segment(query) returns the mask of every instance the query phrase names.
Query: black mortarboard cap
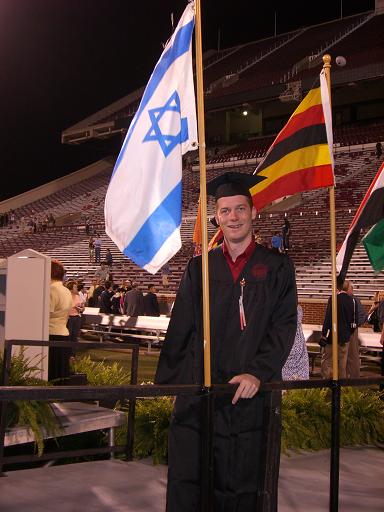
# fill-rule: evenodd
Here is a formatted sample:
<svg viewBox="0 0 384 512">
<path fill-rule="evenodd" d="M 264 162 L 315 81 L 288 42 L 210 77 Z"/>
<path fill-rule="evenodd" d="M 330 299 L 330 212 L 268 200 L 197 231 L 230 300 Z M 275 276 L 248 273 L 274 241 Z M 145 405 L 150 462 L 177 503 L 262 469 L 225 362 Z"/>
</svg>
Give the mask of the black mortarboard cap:
<svg viewBox="0 0 384 512">
<path fill-rule="evenodd" d="M 250 189 L 256 184 L 265 179 L 265 177 L 255 174 L 234 172 L 230 171 L 216 177 L 207 183 L 207 194 L 214 196 L 216 201 L 217 200 L 222 197 L 227 197 L 237 195 L 243 195 L 251 198 Z"/>
</svg>

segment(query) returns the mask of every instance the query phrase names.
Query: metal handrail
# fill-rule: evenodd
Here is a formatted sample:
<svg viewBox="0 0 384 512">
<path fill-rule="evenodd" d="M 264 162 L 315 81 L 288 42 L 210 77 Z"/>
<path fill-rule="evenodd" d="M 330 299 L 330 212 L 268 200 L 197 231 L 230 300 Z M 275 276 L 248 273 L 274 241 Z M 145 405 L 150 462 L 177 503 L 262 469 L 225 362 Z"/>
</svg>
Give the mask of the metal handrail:
<svg viewBox="0 0 384 512">
<path fill-rule="evenodd" d="M 134 384 L 126 386 L 58 386 L 54 387 L 36 386 L 0 386 L 0 402 L 2 408 L 0 435 L 0 465 L 3 459 L 5 424 L 4 404 L 11 400 L 40 400 L 44 401 L 77 399 L 82 400 L 111 399 L 122 400 L 163 396 L 175 396 L 179 395 L 200 396 L 204 399 L 204 416 L 202 469 L 204 476 L 202 488 L 202 512 L 211 512 L 213 481 L 213 448 L 212 437 L 213 399 L 216 394 L 233 393 L 238 384 L 214 384 L 209 389 L 197 384 L 189 385 L 141 385 Z M 331 389 L 331 446 L 330 469 L 330 495 L 329 508 L 330 512 L 338 512 L 339 482 L 339 452 L 340 400 L 342 387 L 369 386 L 384 383 L 384 377 L 369 377 L 356 379 L 325 380 L 321 379 L 294 381 L 277 381 L 262 384 L 259 391 L 269 393 L 268 437 L 265 449 L 266 464 L 269 469 L 265 476 L 259 509 L 262 512 L 271 511 L 271 500 L 277 502 L 277 491 L 273 468 L 276 463 L 276 446 L 279 441 L 279 433 L 274 420 L 280 417 L 280 398 L 282 390 L 323 388 L 327 387 Z M 5 345 L 6 357 L 3 364 L 10 363 L 10 346 L 15 345 L 72 346 L 105 348 L 113 346 L 117 348 L 127 345 L 138 350 L 138 344 L 119 344 L 117 347 L 114 343 L 62 342 L 23 340 L 14 341 L 8 340 Z M 128 435 L 132 448 L 133 444 L 133 435 L 134 409 Z M 105 453 L 106 449 L 97 448 L 98 453 Z M 53 454 L 48 454 L 39 460 L 46 460 Z M 119 451 L 119 447 L 113 447 L 110 451 Z M 62 451 L 59 456 L 69 456 Z M 71 455 L 80 453 L 70 451 Z M 25 460 L 17 456 L 18 461 Z"/>
</svg>

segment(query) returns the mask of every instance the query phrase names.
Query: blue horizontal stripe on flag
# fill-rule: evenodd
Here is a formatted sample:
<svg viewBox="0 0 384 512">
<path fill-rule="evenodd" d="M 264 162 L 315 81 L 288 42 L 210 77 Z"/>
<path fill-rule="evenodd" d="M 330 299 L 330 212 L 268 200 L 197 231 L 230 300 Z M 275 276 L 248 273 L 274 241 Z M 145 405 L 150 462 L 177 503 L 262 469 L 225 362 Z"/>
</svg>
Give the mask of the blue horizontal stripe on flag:
<svg viewBox="0 0 384 512">
<path fill-rule="evenodd" d="M 147 219 L 128 246 L 124 249 L 123 253 L 137 264 L 138 266 L 143 267 L 151 261 L 166 241 L 181 224 L 181 198 L 182 188 L 181 180 L 156 209 Z"/>
<path fill-rule="evenodd" d="M 190 20 L 192 21 L 185 25 L 177 32 L 174 42 L 167 52 L 163 54 L 160 60 L 156 66 L 144 92 L 139 108 L 132 122 L 116 162 L 112 176 L 116 171 L 125 152 L 125 150 L 135 126 L 142 112 L 152 97 L 168 69 L 176 59 L 188 51 L 191 41 L 194 25 L 194 20 Z"/>
</svg>

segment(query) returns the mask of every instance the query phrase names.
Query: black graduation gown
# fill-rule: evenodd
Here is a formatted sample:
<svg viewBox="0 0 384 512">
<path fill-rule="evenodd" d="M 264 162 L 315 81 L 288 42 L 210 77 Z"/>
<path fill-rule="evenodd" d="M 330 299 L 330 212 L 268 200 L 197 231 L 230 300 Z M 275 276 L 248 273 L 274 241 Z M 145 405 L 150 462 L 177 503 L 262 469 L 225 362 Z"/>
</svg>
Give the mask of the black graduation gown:
<svg viewBox="0 0 384 512">
<path fill-rule="evenodd" d="M 245 373 L 253 374 L 263 382 L 281 379 L 281 370 L 293 344 L 296 330 L 297 316 L 297 302 L 295 278 L 292 262 L 287 256 L 275 253 L 258 244 L 235 283 L 220 246 L 209 253 L 212 383 L 227 383 L 233 376 Z M 231 396 L 217 397 L 215 403 L 214 436 L 215 512 L 239 511 L 246 512 L 255 510 L 260 477 L 259 464 L 262 436 L 264 397 L 260 393 L 252 399 L 241 399 L 235 406 L 231 404 Z M 158 365 L 155 382 L 161 384 L 201 384 L 203 380 L 203 341 L 201 266 L 201 256 L 190 260 L 181 281 Z M 200 398 L 177 397 L 169 433 L 167 512 L 196 512 L 200 510 Z M 245 278 L 244 301 L 246 328 L 241 332 L 239 310 L 240 282 Z"/>
</svg>

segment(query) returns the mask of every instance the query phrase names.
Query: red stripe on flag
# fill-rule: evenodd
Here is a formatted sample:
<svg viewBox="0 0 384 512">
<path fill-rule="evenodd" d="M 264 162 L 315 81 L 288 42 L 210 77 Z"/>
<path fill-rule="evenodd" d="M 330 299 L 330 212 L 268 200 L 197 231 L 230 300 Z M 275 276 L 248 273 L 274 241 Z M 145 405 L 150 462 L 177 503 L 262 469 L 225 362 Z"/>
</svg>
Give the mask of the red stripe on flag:
<svg viewBox="0 0 384 512">
<path fill-rule="evenodd" d="M 287 138 L 299 130 L 309 126 L 321 124 L 325 124 L 323 109 L 321 104 L 317 104 L 294 116 L 290 119 L 285 127 L 281 131 L 276 138 L 271 147 L 271 148 L 279 142 Z"/>
<path fill-rule="evenodd" d="M 267 187 L 263 190 L 259 192 L 252 197 L 253 203 L 257 210 L 260 210 L 273 201 L 277 199 L 304 191 L 331 186 L 333 185 L 333 176 L 332 167 L 329 163 L 325 165 L 312 167 L 303 169 L 290 173 L 279 178 L 274 181 Z"/>
</svg>

